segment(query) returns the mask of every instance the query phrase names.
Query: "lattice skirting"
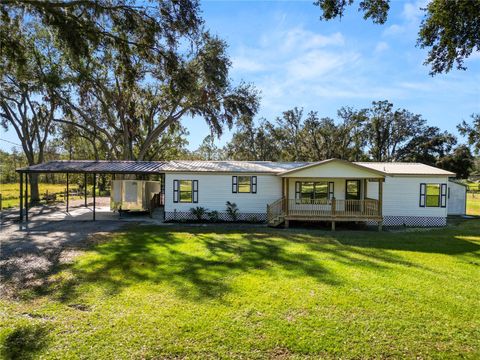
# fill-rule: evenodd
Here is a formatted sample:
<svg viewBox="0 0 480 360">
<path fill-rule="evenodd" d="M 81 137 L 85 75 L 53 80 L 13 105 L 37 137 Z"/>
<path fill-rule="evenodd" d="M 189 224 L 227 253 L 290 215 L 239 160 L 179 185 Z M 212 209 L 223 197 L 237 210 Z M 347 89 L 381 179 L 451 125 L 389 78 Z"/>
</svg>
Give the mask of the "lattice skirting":
<svg viewBox="0 0 480 360">
<path fill-rule="evenodd" d="M 437 227 L 446 226 L 446 217 L 432 217 L 410 216 L 384 216 L 383 221 L 383 226 L 397 226 L 420 227 Z M 378 222 L 370 221 L 366 223 L 369 225 L 376 225 Z"/>
<path fill-rule="evenodd" d="M 191 212 L 167 211 L 165 214 L 165 221 L 184 221 L 197 220 L 196 216 L 194 216 Z M 237 221 L 265 222 L 267 219 L 267 213 L 238 213 L 237 217 Z M 232 221 L 231 217 L 228 213 L 224 212 L 218 212 L 218 221 Z M 207 214 L 203 216 L 203 220 L 211 220 Z"/>
</svg>

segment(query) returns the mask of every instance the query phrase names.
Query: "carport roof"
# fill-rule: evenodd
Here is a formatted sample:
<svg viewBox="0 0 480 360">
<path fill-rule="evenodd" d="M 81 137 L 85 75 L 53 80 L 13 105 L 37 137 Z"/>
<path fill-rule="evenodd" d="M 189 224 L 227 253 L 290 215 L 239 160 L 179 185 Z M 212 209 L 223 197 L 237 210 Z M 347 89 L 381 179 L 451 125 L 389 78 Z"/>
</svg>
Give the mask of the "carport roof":
<svg viewBox="0 0 480 360">
<path fill-rule="evenodd" d="M 44 163 L 23 168 L 17 170 L 17 172 L 24 173 L 100 173 L 123 174 L 155 174 L 167 172 L 233 172 L 262 173 L 270 173 L 274 174 L 297 167 L 303 166 L 309 163 L 304 162 L 283 162 L 257 161 L 103 161 L 81 160 L 55 160 Z"/>
<path fill-rule="evenodd" d="M 99 173 L 122 174 L 156 174 L 160 172 L 162 167 L 166 163 L 161 161 L 110 161 L 74 160 L 56 160 L 19 169 L 17 169 L 17 172 L 26 173 Z"/>
</svg>

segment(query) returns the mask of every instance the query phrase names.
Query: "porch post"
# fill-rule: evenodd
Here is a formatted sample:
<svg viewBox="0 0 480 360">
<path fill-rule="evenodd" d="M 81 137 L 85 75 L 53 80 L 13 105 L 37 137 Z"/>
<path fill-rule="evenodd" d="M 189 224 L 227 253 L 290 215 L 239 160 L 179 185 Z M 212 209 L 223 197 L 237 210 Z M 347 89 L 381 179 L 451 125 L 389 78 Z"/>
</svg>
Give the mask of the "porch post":
<svg viewBox="0 0 480 360">
<path fill-rule="evenodd" d="M 94 172 L 93 177 L 93 221 L 97 220 L 96 219 L 96 175 Z"/>
<path fill-rule="evenodd" d="M 84 207 L 87 207 L 87 173 L 84 173 Z"/>
<path fill-rule="evenodd" d="M 24 221 L 23 220 L 23 178 L 24 176 L 22 172 L 20 172 L 20 205 L 20 214 L 19 212 L 20 218 L 20 222 Z"/>
<path fill-rule="evenodd" d="M 66 211 L 68 214 L 69 210 L 69 173 L 66 173 L 66 178 L 67 182 L 66 187 Z"/>
<path fill-rule="evenodd" d="M 285 178 L 286 183 L 286 187 L 285 202 L 286 202 L 285 211 L 286 215 L 288 215 L 289 209 L 289 178 Z"/>
<path fill-rule="evenodd" d="M 378 231 L 382 231 L 383 226 L 383 183 L 384 179 L 380 179 L 379 182 L 379 204 L 378 202 L 379 210 L 378 208 L 379 215 L 382 219 L 378 222 Z"/>
<path fill-rule="evenodd" d="M 380 179 L 379 182 L 379 205 L 378 203 L 379 208 L 378 211 L 380 216 L 382 216 L 383 209 L 382 211 L 383 203 L 383 179 Z"/>
</svg>

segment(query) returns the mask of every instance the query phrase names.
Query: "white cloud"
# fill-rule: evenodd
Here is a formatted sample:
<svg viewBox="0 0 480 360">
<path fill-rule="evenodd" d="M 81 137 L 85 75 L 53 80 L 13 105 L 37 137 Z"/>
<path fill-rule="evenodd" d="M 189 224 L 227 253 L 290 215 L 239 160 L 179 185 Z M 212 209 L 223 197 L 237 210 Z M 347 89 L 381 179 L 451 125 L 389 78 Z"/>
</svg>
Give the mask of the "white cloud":
<svg viewBox="0 0 480 360">
<path fill-rule="evenodd" d="M 232 58 L 232 68 L 234 71 L 251 72 L 256 72 L 265 70 L 265 69 L 264 65 L 258 62 L 251 58 L 249 58 L 245 56 L 238 56 Z"/>
<path fill-rule="evenodd" d="M 403 7 L 401 15 L 401 23 L 394 24 L 386 28 L 383 33 L 384 36 L 394 36 L 403 34 L 408 33 L 413 35 L 417 33 L 424 12 L 422 9 L 426 7 L 428 3 L 428 0 L 418 0 L 414 2 L 406 2 Z"/>
<path fill-rule="evenodd" d="M 424 12 L 421 9 L 425 7 L 425 1 L 418 1 L 414 3 L 405 3 L 403 8 L 402 15 L 402 16 L 406 22 L 415 23 L 419 23 L 422 16 Z"/>
<path fill-rule="evenodd" d="M 398 24 L 394 24 L 388 27 L 383 31 L 383 35 L 386 36 L 393 36 L 401 34 L 405 32 L 406 31 L 406 27 Z"/>
<path fill-rule="evenodd" d="M 301 50 L 316 49 L 329 46 L 344 46 L 345 40 L 342 34 L 338 32 L 328 35 L 317 34 L 310 31 L 307 31 L 301 28 L 297 27 L 289 30 L 284 35 L 284 41 L 282 47 L 283 51 Z"/>
<path fill-rule="evenodd" d="M 375 48 L 374 52 L 377 54 L 381 53 L 389 49 L 389 46 L 387 42 L 383 41 L 379 42 L 378 42 Z"/>
<path fill-rule="evenodd" d="M 349 63 L 354 63 L 360 55 L 352 53 L 342 53 L 338 54 L 330 52 L 315 50 L 307 53 L 300 57 L 297 57 L 290 61 L 286 65 L 286 69 L 289 76 L 297 80 L 316 80 L 320 77 L 332 73 L 332 72 L 345 66 Z"/>
</svg>

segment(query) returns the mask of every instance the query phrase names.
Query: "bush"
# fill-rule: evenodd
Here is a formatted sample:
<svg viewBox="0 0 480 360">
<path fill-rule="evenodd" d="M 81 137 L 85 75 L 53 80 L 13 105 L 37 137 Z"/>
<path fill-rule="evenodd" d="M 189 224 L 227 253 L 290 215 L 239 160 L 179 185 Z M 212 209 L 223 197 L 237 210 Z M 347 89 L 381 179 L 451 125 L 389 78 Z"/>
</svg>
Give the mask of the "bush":
<svg viewBox="0 0 480 360">
<path fill-rule="evenodd" d="M 237 203 L 232 203 L 229 201 L 227 201 L 226 204 L 226 211 L 233 221 L 237 221 L 238 218 L 238 214 L 239 210 L 236 204 Z"/>
<path fill-rule="evenodd" d="M 208 216 L 210 221 L 213 222 L 218 222 L 219 220 L 219 212 L 215 210 L 208 212 Z"/>
<path fill-rule="evenodd" d="M 201 221 L 206 213 L 207 213 L 207 210 L 205 208 L 196 206 L 198 207 L 192 208 L 191 207 L 190 212 L 195 216 L 197 220 Z"/>
</svg>

